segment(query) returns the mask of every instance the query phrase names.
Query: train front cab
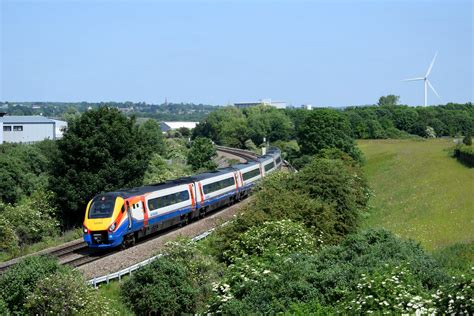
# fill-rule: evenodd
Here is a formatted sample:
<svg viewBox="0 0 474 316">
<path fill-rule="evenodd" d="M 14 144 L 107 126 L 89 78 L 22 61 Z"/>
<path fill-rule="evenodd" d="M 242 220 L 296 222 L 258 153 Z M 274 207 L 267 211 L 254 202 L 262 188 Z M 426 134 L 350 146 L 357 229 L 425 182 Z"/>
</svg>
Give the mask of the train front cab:
<svg viewBox="0 0 474 316">
<path fill-rule="evenodd" d="M 86 211 L 83 227 L 83 232 L 84 240 L 90 248 L 112 248 L 121 245 L 123 241 L 123 237 L 129 228 L 129 214 L 126 210 L 123 198 L 112 194 L 105 194 L 94 197 L 88 204 Z"/>
</svg>

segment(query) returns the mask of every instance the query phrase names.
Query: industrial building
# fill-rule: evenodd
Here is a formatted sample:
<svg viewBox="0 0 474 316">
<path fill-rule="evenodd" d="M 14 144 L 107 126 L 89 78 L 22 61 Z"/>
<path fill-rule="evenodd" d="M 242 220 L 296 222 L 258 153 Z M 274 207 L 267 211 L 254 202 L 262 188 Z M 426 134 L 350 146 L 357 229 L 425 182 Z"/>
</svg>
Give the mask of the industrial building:
<svg viewBox="0 0 474 316">
<path fill-rule="evenodd" d="M 199 122 L 190 122 L 177 121 L 173 122 L 161 122 L 160 125 L 162 132 L 166 132 L 170 130 L 176 130 L 180 128 L 184 128 L 191 129 L 195 128 L 198 123 Z"/>
<path fill-rule="evenodd" d="M 30 143 L 40 141 L 47 139 L 56 139 L 58 135 L 62 136 L 62 132 L 67 124 L 66 122 L 53 120 L 42 116 L 2 116 L 0 119 L 0 144 L 5 142 L 14 143 Z M 60 128 L 60 130 L 56 130 Z"/>
<path fill-rule="evenodd" d="M 263 99 L 258 101 L 244 102 L 239 102 L 232 104 L 236 107 L 241 109 L 255 106 L 262 105 L 271 106 L 276 108 L 283 109 L 287 107 L 287 103 L 282 101 L 273 101 L 270 99 Z"/>
</svg>

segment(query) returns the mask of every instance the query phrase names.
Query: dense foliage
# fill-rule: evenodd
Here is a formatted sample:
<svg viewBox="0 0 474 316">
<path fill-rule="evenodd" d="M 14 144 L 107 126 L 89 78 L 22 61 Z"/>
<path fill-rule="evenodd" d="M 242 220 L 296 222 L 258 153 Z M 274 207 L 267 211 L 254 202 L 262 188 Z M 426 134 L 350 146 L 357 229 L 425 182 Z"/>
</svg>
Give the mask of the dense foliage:
<svg viewBox="0 0 474 316">
<path fill-rule="evenodd" d="M 130 119 L 121 114 L 118 110 L 105 107 L 96 110 L 92 110 L 69 122 L 67 131 L 62 139 L 58 140 L 59 155 L 53 162 L 55 167 L 52 171 L 52 177 L 50 183 L 50 188 L 55 194 L 58 207 L 66 224 L 80 224 L 88 200 L 100 192 L 111 191 L 121 188 L 141 185 L 151 154 L 163 150 L 163 144 L 161 132 L 156 128 L 155 123 L 146 123 L 139 127 L 135 123 L 134 118 Z"/>
<path fill-rule="evenodd" d="M 192 166 L 193 171 L 204 170 L 212 170 L 216 169 L 217 165 L 213 160 L 217 155 L 216 149 L 211 140 L 207 138 L 201 137 L 196 137 L 192 142 L 191 147 L 188 153 L 187 161 L 188 165 Z"/>
<path fill-rule="evenodd" d="M 41 191 L 37 191 L 30 197 L 26 197 L 15 206 L 10 204 L 4 205 L 0 203 L 0 225 L 5 225 L 5 231 L 0 233 L 0 251 L 8 251 L 13 252 L 20 246 L 40 241 L 52 236 L 58 235 L 59 231 L 59 222 L 56 218 L 56 209 L 51 206 L 51 194 Z"/>
<path fill-rule="evenodd" d="M 385 103 L 378 106 L 348 107 L 343 111 L 348 117 L 351 124 L 352 134 L 355 138 L 397 138 L 406 137 L 410 134 L 426 137 L 428 127 L 433 128 L 436 137 L 445 136 L 465 135 L 474 131 L 474 107 L 472 103 L 462 104 L 457 104 L 449 103 L 445 105 L 422 107 L 417 107 L 385 105 Z"/>
<path fill-rule="evenodd" d="M 348 154 L 357 161 L 362 161 L 361 154 L 352 138 L 350 125 L 346 117 L 340 112 L 333 110 L 314 110 L 309 113 L 297 130 L 298 144 L 300 145 L 302 154 L 311 155 L 317 155 L 322 149 L 336 148 Z"/>
<path fill-rule="evenodd" d="M 122 297 L 127 305 L 136 313 L 140 315 L 153 313 L 162 314 L 172 314 L 191 313 L 196 310 L 196 298 L 199 293 L 190 276 L 182 265 L 166 257 L 161 257 L 137 272 L 128 280 L 122 286 Z"/>
<path fill-rule="evenodd" d="M 7 203 L 17 203 L 22 197 L 30 195 L 37 190 L 44 189 L 48 183 L 49 161 L 56 151 L 55 142 L 47 140 L 33 145 L 28 146 L 19 144 L 0 144 L 0 178 L 0 201 Z"/>
<path fill-rule="evenodd" d="M 114 309 L 105 298 L 99 296 L 97 292 L 87 285 L 83 277 L 77 272 L 68 267 L 59 264 L 56 259 L 44 256 L 40 257 L 35 256 L 26 258 L 13 267 L 0 277 L 0 313 L 4 315 L 9 313 L 23 315 L 43 315 L 47 314 L 62 315 L 107 315 L 114 314 Z"/>
<path fill-rule="evenodd" d="M 463 144 L 458 146 L 454 149 L 454 156 L 461 162 L 467 166 L 472 167 L 474 167 L 474 146 L 468 146 Z"/>
</svg>

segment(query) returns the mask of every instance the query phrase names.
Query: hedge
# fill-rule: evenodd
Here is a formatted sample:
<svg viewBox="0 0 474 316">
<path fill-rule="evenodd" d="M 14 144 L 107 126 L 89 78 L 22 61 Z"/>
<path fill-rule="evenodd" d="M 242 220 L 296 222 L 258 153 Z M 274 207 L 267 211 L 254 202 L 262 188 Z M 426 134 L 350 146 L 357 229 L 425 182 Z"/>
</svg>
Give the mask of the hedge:
<svg viewBox="0 0 474 316">
<path fill-rule="evenodd" d="M 456 158 L 461 162 L 466 165 L 470 167 L 474 167 L 474 146 L 469 146 L 463 145 L 461 146 L 456 148 L 454 152 Z"/>
</svg>

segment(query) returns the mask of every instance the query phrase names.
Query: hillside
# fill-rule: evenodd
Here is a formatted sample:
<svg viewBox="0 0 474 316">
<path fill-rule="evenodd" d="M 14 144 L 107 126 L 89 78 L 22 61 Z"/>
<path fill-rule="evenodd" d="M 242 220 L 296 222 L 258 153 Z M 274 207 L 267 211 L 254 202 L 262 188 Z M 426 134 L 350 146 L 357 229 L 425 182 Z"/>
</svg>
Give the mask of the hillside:
<svg viewBox="0 0 474 316">
<path fill-rule="evenodd" d="M 365 170 L 371 187 L 374 193 L 370 203 L 370 212 L 363 221 L 363 227 L 384 227 L 404 237 L 412 238 L 420 242 L 428 250 L 440 249 L 458 242 L 472 242 L 474 238 L 474 232 L 472 228 L 474 220 L 474 169 L 470 169 L 462 165 L 456 160 L 450 157 L 448 151 L 452 144 L 452 139 L 437 139 L 435 140 L 362 140 L 358 142 L 367 160 Z"/>
</svg>

